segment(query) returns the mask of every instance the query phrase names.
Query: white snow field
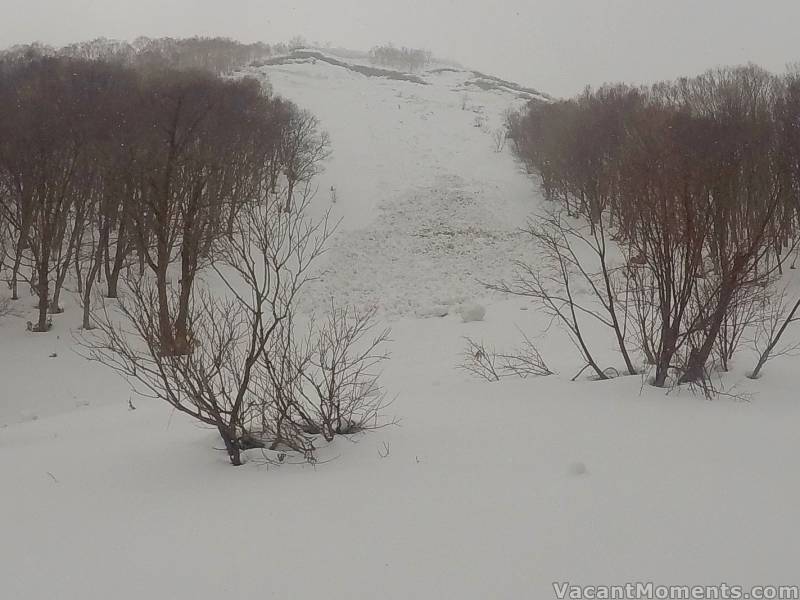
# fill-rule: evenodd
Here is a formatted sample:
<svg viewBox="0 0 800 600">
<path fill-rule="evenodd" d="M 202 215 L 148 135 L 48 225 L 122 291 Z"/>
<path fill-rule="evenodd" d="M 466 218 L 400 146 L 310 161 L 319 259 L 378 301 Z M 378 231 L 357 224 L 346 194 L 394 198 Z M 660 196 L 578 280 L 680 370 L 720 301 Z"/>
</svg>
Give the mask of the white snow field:
<svg viewBox="0 0 800 600">
<path fill-rule="evenodd" d="M 536 182 L 519 168 L 508 149 L 496 153 L 493 135 L 507 106 L 522 101 L 507 91 L 462 90 L 464 72 L 428 73 L 426 85 L 368 77 L 321 62 L 262 67 L 276 91 L 316 113 L 331 135 L 334 153 L 318 183 L 317 211 L 330 207 L 343 222 L 326 259 L 330 273 L 310 293 L 303 310 L 317 310 L 329 301 L 378 306 L 380 318 L 392 327 L 391 354 L 383 382 L 394 402 L 387 411 L 400 424 L 324 446 L 316 464 L 269 465 L 253 450 L 242 468 L 231 467 L 216 433 L 154 401 L 136 398 L 113 373 L 76 355 L 71 331 L 81 320 L 72 299 L 48 335 L 25 332 L 34 298 L 19 301 L 16 315 L 0 319 L 0 600 L 349 599 L 544 599 L 554 597 L 552 581 L 591 585 L 647 581 L 665 585 L 798 583 L 800 548 L 800 436 L 796 361 L 783 357 L 769 363 L 760 381 L 748 381 L 743 358 L 724 382 L 738 394 L 709 401 L 683 390 L 667 394 L 629 376 L 606 382 L 569 381 L 581 365 L 564 334 L 526 302 L 487 293 L 477 280 L 496 280 L 510 273 L 513 257 L 535 259 L 517 229 L 540 204 Z M 555 376 L 484 383 L 457 369 L 466 335 L 503 348 L 519 342 L 518 327 L 535 339 Z M 603 364 L 621 363 L 608 342 Z"/>
</svg>

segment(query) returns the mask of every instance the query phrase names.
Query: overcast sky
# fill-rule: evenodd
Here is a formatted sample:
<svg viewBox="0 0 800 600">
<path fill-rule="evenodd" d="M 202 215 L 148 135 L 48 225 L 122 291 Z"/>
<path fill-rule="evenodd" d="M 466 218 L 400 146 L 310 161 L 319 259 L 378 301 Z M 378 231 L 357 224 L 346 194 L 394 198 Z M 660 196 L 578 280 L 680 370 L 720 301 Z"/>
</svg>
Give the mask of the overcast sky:
<svg viewBox="0 0 800 600">
<path fill-rule="evenodd" d="M 800 61 L 800 0 L 164 0 L 0 0 L 0 47 L 36 40 L 56 45 L 98 37 L 133 39 L 139 35 L 158 36 L 225 35 L 245 41 L 285 41 L 297 34 L 308 40 L 367 50 L 374 44 L 387 42 L 431 49 L 436 54 L 561 96 L 575 94 L 587 84 L 597 85 L 607 81 L 647 82 L 695 73 L 716 65 L 754 62 L 780 72 L 788 62 Z"/>
</svg>

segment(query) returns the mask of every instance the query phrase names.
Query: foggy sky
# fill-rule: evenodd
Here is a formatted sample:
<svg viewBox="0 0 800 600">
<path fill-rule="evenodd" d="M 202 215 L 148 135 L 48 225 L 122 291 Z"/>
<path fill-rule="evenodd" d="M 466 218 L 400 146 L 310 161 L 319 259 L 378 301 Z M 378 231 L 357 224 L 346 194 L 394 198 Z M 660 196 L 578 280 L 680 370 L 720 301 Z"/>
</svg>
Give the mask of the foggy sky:
<svg viewBox="0 0 800 600">
<path fill-rule="evenodd" d="M 576 94 L 587 84 L 597 85 L 607 81 L 647 82 L 696 73 L 717 65 L 754 62 L 776 71 L 783 71 L 787 62 L 800 61 L 800 0 L 494 0 L 151 0 L 0 0 L 0 46 L 36 41 L 57 45 L 99 37 L 132 39 L 140 35 L 157 36 L 225 35 L 247 42 L 261 40 L 270 43 L 301 35 L 308 40 L 366 50 L 375 44 L 388 42 L 431 49 L 434 54 L 562 96 Z"/>
</svg>

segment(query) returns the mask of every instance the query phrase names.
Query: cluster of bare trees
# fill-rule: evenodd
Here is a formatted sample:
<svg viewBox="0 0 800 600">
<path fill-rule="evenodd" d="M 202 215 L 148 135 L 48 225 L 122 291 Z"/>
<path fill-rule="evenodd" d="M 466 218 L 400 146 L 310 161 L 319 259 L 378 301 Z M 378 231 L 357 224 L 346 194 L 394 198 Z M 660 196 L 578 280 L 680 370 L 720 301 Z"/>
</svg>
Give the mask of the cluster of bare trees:
<svg viewBox="0 0 800 600">
<path fill-rule="evenodd" d="M 428 66 L 431 62 L 433 57 L 431 52 L 427 50 L 403 47 L 398 48 L 391 44 L 373 47 L 369 53 L 370 60 L 375 64 L 404 70 L 409 72 L 413 72 Z"/>
<path fill-rule="evenodd" d="M 194 279 L 217 235 L 230 232 L 237 212 L 244 203 L 263 193 L 265 182 L 274 190 L 281 180 L 292 187 L 314 172 L 308 163 L 324 158 L 327 137 L 317 129 L 315 117 L 278 98 L 268 97 L 255 80 L 224 80 L 199 71 L 162 70 L 144 73 L 109 63 L 62 57 L 0 62 L 0 209 L 8 280 L 14 300 L 20 297 L 19 282 L 26 281 L 39 300 L 39 316 L 33 330 L 47 331 L 48 313 L 60 313 L 60 295 L 71 272 L 85 301 L 84 327 L 88 327 L 93 283 L 105 275 L 107 297 L 116 297 L 120 273 L 136 261 L 140 272 L 149 268 L 159 282 L 164 342 L 179 348 L 186 344 L 186 307 Z M 165 301 L 168 267 L 180 256 L 181 308 L 169 326 Z"/>
<path fill-rule="evenodd" d="M 498 289 L 535 298 L 567 328 L 588 365 L 600 379 L 608 376 L 593 354 L 581 324 L 587 317 L 609 329 L 630 373 L 638 371 L 637 356 L 653 367 L 655 386 L 675 382 L 704 383 L 711 367 L 726 368 L 746 335 L 767 331 L 758 372 L 795 314 L 789 301 L 784 312 L 766 309 L 773 287 L 797 244 L 800 207 L 800 80 L 796 76 L 777 77 L 755 66 L 713 70 L 699 77 L 642 88 L 610 85 L 568 101 L 531 104 L 524 112 L 509 117 L 509 130 L 519 157 L 540 175 L 546 197 L 556 202 L 549 215 L 530 226 L 529 233 L 543 254 L 543 265 L 520 264 L 516 280 L 495 285 Z M 577 288 L 590 291 L 589 298 L 576 292 Z"/>
<path fill-rule="evenodd" d="M 314 267 L 331 233 L 327 219 L 315 222 L 308 218 L 306 209 L 311 196 L 307 191 L 289 214 L 285 211 L 283 192 L 267 193 L 257 202 L 247 202 L 234 216 L 233 236 L 221 236 L 212 241 L 209 277 L 189 295 L 186 328 L 191 337 L 187 348 L 165 353 L 159 310 L 162 290 L 157 278 L 130 278 L 128 292 L 118 304 L 125 321 L 118 323 L 104 305 L 104 314 L 96 319 L 100 332 L 81 338 L 87 357 L 110 366 L 123 375 L 139 394 L 165 400 L 176 409 L 218 430 L 232 465 L 242 465 L 242 451 L 251 448 L 267 448 L 283 452 L 292 450 L 313 461 L 315 439 L 321 435 L 325 440 L 385 425 L 380 413 L 388 403 L 378 381 L 381 363 L 388 358 L 382 348 L 388 337 L 388 330 L 373 332 L 373 313 L 332 306 L 323 321 L 301 323 L 296 310 L 298 296 L 315 275 Z M 182 292 L 169 289 L 166 302 L 170 313 L 181 312 Z"/>
<path fill-rule="evenodd" d="M 197 69 L 220 75 L 228 73 L 255 60 L 271 56 L 274 50 L 271 46 L 262 42 L 246 44 L 227 38 L 194 37 L 190 38 L 156 38 L 140 37 L 131 42 L 102 38 L 71 44 L 58 49 L 38 44 L 15 46 L 0 53 L 0 57 L 11 59 L 27 56 L 57 56 L 88 60 L 98 60 L 135 67 L 139 69 L 168 68 L 184 70 Z"/>
<path fill-rule="evenodd" d="M 328 139 L 313 115 L 265 91 L 259 81 L 222 79 L 204 70 L 134 69 L 117 63 L 64 57 L 37 57 L 29 54 L 0 60 L 0 242 L 3 275 L 16 302 L 26 285 L 38 299 L 38 318 L 28 326 L 35 332 L 49 331 L 52 315 L 60 312 L 61 293 L 72 283 L 83 304 L 82 339 L 90 355 L 119 370 L 139 388 L 218 428 L 235 465 L 248 435 L 309 452 L 309 430 L 328 437 L 364 427 L 383 402 L 373 369 L 385 356 L 376 351 L 386 334 L 364 344 L 372 316 L 333 307 L 327 323 L 313 324 L 302 334 L 294 327 L 296 299 L 329 235 L 327 222 L 311 223 L 306 214 L 313 178 L 328 153 Z M 118 298 L 124 326 L 104 298 Z M 203 273 L 217 280 L 217 294 L 203 278 Z"/>
</svg>

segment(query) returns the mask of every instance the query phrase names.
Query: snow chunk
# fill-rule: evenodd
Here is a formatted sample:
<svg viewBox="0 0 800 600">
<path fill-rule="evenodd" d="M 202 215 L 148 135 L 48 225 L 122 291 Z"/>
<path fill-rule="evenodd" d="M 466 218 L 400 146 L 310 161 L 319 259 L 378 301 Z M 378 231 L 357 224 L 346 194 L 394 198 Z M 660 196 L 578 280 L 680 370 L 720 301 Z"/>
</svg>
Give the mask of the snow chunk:
<svg viewBox="0 0 800 600">
<path fill-rule="evenodd" d="M 475 303 L 461 305 L 459 312 L 464 323 L 468 322 L 483 321 L 486 313 L 486 308 L 482 305 Z"/>
<path fill-rule="evenodd" d="M 581 476 L 587 474 L 588 470 L 584 462 L 577 461 L 570 464 L 568 468 L 569 474 L 575 476 Z"/>
<path fill-rule="evenodd" d="M 419 309 L 416 313 L 418 317 L 423 318 L 439 317 L 439 318 L 447 316 L 449 313 L 449 308 L 445 306 L 440 305 L 437 305 Z"/>
</svg>

